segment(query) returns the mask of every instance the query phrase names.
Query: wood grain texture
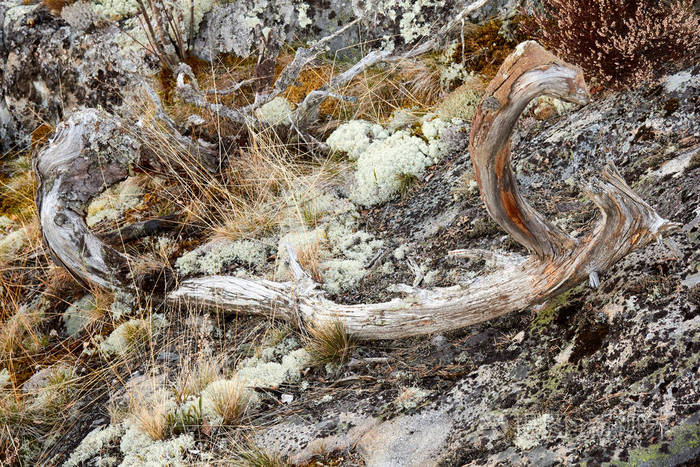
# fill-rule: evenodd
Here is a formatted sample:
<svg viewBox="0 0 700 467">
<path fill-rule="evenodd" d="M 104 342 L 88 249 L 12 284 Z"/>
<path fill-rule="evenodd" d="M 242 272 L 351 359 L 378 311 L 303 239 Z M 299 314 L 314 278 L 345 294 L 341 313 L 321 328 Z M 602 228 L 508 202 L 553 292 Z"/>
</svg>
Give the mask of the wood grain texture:
<svg viewBox="0 0 700 467">
<path fill-rule="evenodd" d="M 93 283 L 110 290 L 121 290 L 128 287 L 129 257 L 106 245 L 88 229 L 85 219 L 88 204 L 92 198 L 110 186 L 125 179 L 128 175 L 129 165 L 137 158 L 139 144 L 122 130 L 120 121 L 92 109 L 76 112 L 57 127 L 56 135 L 38 154 L 34 162 L 34 171 L 38 181 L 36 197 L 43 240 L 55 262 L 63 267 L 82 283 Z"/>
</svg>

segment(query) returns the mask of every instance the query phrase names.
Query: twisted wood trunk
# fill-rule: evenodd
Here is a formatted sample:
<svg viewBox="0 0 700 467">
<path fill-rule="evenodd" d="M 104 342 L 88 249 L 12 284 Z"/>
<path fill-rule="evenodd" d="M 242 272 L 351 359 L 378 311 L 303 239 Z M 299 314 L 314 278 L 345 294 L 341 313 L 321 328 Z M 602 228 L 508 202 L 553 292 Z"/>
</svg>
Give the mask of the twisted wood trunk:
<svg viewBox="0 0 700 467">
<path fill-rule="evenodd" d="M 34 171 L 38 181 L 36 199 L 44 242 L 55 262 L 65 268 L 81 283 L 93 283 L 107 289 L 118 290 L 128 287 L 129 258 L 115 249 L 106 245 L 88 229 L 85 219 L 88 204 L 93 197 L 108 187 L 127 178 L 130 164 L 136 161 L 140 145 L 124 132 L 119 120 L 92 109 L 77 112 L 58 126 L 54 138 L 39 153 L 34 162 Z"/>
<path fill-rule="evenodd" d="M 405 296 L 385 303 L 345 305 L 327 300 L 316 284 L 300 267 L 293 251 L 289 248 L 290 266 L 295 275 L 295 281 L 283 283 L 223 276 L 202 277 L 185 281 L 166 298 L 172 304 L 271 316 L 302 324 L 318 325 L 337 320 L 342 321 L 350 334 L 363 339 L 387 339 L 447 331 L 485 321 L 541 302 L 589 278 L 593 287 L 598 285 L 598 271 L 605 270 L 630 253 L 678 226 L 660 217 L 653 209 L 633 192 L 612 166 L 605 167 L 599 178 L 590 181 L 584 189 L 602 212 L 595 228 L 583 238 L 575 239 L 555 226 L 529 205 L 520 192 L 510 165 L 509 137 L 518 118 L 531 99 L 545 94 L 582 105 L 589 100 L 581 70 L 560 60 L 533 42 L 525 42 L 508 57 L 489 86 L 473 120 L 470 138 L 470 151 L 483 201 L 494 220 L 532 253 L 529 258 L 511 259 L 498 271 L 466 285 L 426 290 L 404 286 Z M 125 285 L 118 273 L 121 257 L 112 253 L 86 230 L 79 216 L 80 212 L 65 202 L 52 201 L 57 195 L 59 200 L 73 184 L 63 180 L 76 172 L 56 170 L 55 160 L 75 160 L 82 152 L 82 145 L 60 138 L 39 156 L 37 171 L 43 181 L 39 195 L 44 201 L 41 211 L 45 240 L 62 263 L 80 277 L 117 288 Z M 57 212 L 72 214 L 70 222 L 59 221 Z M 58 188 L 49 189 L 44 180 L 59 180 Z M 93 254 L 93 250 L 102 250 L 102 256 Z M 52 202 L 50 210 L 43 208 Z"/>
</svg>

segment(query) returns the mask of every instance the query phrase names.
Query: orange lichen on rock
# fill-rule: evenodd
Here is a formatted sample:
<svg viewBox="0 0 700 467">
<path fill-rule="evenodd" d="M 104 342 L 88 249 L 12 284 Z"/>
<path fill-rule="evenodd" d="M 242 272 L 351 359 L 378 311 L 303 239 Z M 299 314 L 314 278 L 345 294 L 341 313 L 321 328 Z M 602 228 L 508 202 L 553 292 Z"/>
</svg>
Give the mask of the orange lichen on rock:
<svg viewBox="0 0 700 467">
<path fill-rule="evenodd" d="M 455 63 L 464 63 L 466 69 L 483 75 L 489 79 L 494 77 L 503 61 L 515 48 L 521 42 L 527 38 L 519 32 L 517 27 L 519 19 L 510 20 L 514 26 L 511 38 L 501 33 L 503 24 L 501 20 L 495 19 L 471 28 L 465 32 L 464 41 L 458 45 L 452 58 Z"/>
<path fill-rule="evenodd" d="M 54 133 L 54 127 L 48 124 L 44 123 L 32 131 L 31 138 L 31 146 L 32 150 L 38 149 L 46 143 L 50 134 Z"/>
</svg>

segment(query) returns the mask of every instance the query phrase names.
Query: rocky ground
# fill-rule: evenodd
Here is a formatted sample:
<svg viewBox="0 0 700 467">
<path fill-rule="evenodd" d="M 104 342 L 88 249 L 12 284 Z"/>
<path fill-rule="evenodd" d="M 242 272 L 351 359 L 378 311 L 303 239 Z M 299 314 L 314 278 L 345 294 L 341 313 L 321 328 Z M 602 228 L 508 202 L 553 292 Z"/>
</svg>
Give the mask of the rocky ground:
<svg viewBox="0 0 700 467">
<path fill-rule="evenodd" d="M 371 465 L 423 465 L 433 462 L 443 465 L 600 463 L 666 465 L 698 461 L 698 305 L 698 229 L 700 218 L 698 182 L 698 70 L 687 70 L 652 88 L 609 96 L 558 119 L 521 129 L 521 140 L 512 148 L 520 182 L 538 208 L 559 220 L 567 230 L 583 232 L 594 223 L 594 209 L 573 184 L 607 160 L 616 163 L 628 181 L 662 215 L 683 225 L 670 239 L 676 252 L 663 245 L 653 245 L 634 253 L 601 276 L 601 287 L 594 291 L 584 284 L 540 307 L 447 335 L 395 343 L 385 348 L 360 348 L 354 357 L 355 370 L 342 376 L 358 380 L 345 393 L 334 395 L 317 416 L 295 417 L 261 435 L 262 439 L 284 451 L 295 448 L 302 459 L 320 445 L 349 447 Z M 471 234 L 488 220 L 478 198 L 455 199 L 453 188 L 470 164 L 462 152 L 440 164 L 407 198 L 367 213 L 366 221 L 372 232 L 409 246 L 407 256 L 429 264 L 444 278 L 483 270 L 488 264 L 457 263 L 443 258 L 448 250 L 471 247 L 508 251 L 513 247 L 496 225 Z M 359 302 L 386 298 L 386 285 L 414 279 L 410 268 L 398 261 L 393 275 L 372 274 L 347 299 Z M 400 401 L 410 393 L 416 394 L 415 406 L 407 409 Z M 377 356 L 388 360 L 374 364 Z M 327 435 L 329 425 L 336 431 Z"/>
<path fill-rule="evenodd" d="M 471 113 L 443 115 L 446 100 L 396 111 L 343 109 L 340 116 L 322 113 L 314 134 L 333 150 L 317 153 L 295 140 L 282 148 L 287 161 L 245 166 L 266 133 L 253 143 L 224 125 L 193 122 L 213 116 L 173 97 L 173 79 L 137 41 L 145 39 L 130 2 L 78 2 L 67 8 L 0 0 L 0 150 L 7 151 L 0 164 L 0 352 L 0 465 L 324 465 L 413 466 L 436 465 L 696 465 L 700 458 L 700 66 L 670 71 L 660 81 L 631 90 L 599 92 L 585 108 L 571 108 L 545 102 L 549 115 L 528 108 L 512 136 L 512 164 L 523 192 L 535 208 L 572 235 L 582 238 L 595 224 L 599 213 L 580 188 L 607 163 L 614 163 L 630 186 L 662 216 L 680 224 L 663 242 L 637 250 L 600 275 L 600 288 L 582 284 L 543 304 L 484 323 L 438 335 L 357 343 L 345 360 L 333 363 L 315 361 L 309 331 L 279 320 L 165 305 L 163 293 L 187 278 L 218 274 L 288 281 L 284 242 L 313 255 L 304 263 L 333 300 L 344 303 L 378 303 L 397 296 L 396 283 L 425 288 L 464 284 L 498 268 L 491 257 L 463 259 L 448 254 L 463 247 L 503 254 L 528 254 L 489 217 L 479 196 L 467 148 Z M 135 299 L 78 283 L 52 261 L 42 244 L 35 203 L 31 163 L 62 121 L 79 114 L 78 107 L 92 107 L 115 117 L 142 156 L 122 183 L 100 191 L 85 211 L 88 226 L 104 239 L 118 227 L 153 218 L 180 219 L 182 209 L 192 214 L 183 224 L 131 242 L 110 241 L 132 256 L 134 276 L 158 264 L 165 275 L 139 282 Z M 325 2 L 275 4 L 254 0 L 224 4 L 198 1 L 192 67 L 205 87 L 208 60 L 227 73 L 222 82 L 238 81 L 240 69 L 260 71 L 256 59 L 292 40 L 322 36 L 355 17 L 368 15 L 363 33 L 381 43 L 392 33 L 397 48 L 410 43 L 460 6 L 446 1 L 426 6 L 407 21 L 397 21 L 390 2 L 329 2 L 344 15 L 331 15 Z M 138 91 L 146 75 L 187 139 L 218 143 L 234 168 L 222 175 L 189 180 L 184 160 L 148 157 L 170 149 L 148 120 L 156 112 Z M 261 202 L 235 219 L 242 224 L 275 204 L 275 222 L 241 236 L 226 215 L 227 205 L 215 195 L 201 212 L 191 207 L 209 194 L 203 186 L 226 187 L 267 177 L 271 186 Z M 280 139 L 295 133 L 283 123 L 297 102 L 289 92 L 256 117 L 268 121 Z M 331 57 L 314 65 L 335 69 L 337 56 L 352 64 L 361 38 L 353 30 L 333 40 Z M 241 380 L 246 412 L 227 421 L 215 399 Z M 480 89 L 447 88 L 440 90 L 472 112 Z M 494 2 L 468 18 L 475 22 L 513 10 L 513 2 Z M 374 111 L 383 117 L 359 124 L 361 133 L 342 132 L 349 115 L 367 120 Z M 367 91 L 356 83 L 343 89 L 360 102 Z M 389 82 L 386 66 L 371 71 Z M 434 62 L 454 71 L 442 54 Z M 509 31 L 505 20 L 495 31 Z M 284 50 L 282 63 L 294 54 Z"/>
</svg>

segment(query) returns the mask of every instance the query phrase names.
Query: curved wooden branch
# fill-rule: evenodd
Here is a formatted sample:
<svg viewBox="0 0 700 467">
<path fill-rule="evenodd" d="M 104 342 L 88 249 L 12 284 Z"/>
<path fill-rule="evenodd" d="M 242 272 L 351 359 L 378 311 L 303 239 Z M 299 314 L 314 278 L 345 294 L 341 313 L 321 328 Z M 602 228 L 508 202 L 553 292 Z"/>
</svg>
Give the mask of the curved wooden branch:
<svg viewBox="0 0 700 467">
<path fill-rule="evenodd" d="M 534 42 L 525 42 L 508 57 L 489 86 L 472 123 L 470 150 L 483 200 L 491 216 L 510 234 L 534 254 L 529 259 L 507 265 L 496 273 L 481 278 L 468 285 L 426 290 L 403 287 L 408 293 L 406 297 L 379 304 L 342 305 L 328 300 L 302 276 L 296 283 L 278 283 L 219 276 L 186 280 L 179 289 L 169 295 L 169 302 L 257 314 L 272 315 L 292 321 L 302 320 L 315 324 L 336 320 L 342 321 L 351 335 L 367 339 L 387 339 L 446 331 L 471 325 L 522 309 L 558 294 L 590 277 L 591 285 L 598 286 L 598 271 L 606 270 L 630 252 L 678 226 L 659 217 L 655 211 L 632 191 L 612 165 L 605 168 L 600 177 L 584 188 L 603 214 L 595 228 L 583 240 L 576 240 L 555 226 L 529 205 L 520 192 L 510 165 L 509 139 L 516 121 L 529 102 L 540 95 L 548 95 L 580 104 L 588 102 L 588 93 L 580 70 L 560 60 Z"/>
<path fill-rule="evenodd" d="M 469 284 L 430 290 L 402 286 L 405 297 L 378 304 L 343 305 L 328 300 L 298 264 L 292 250 L 289 255 L 296 281 L 284 283 L 219 276 L 187 280 L 166 298 L 170 303 L 279 317 L 295 323 L 306 322 L 314 326 L 334 320 L 342 320 L 351 334 L 364 339 L 386 339 L 447 331 L 485 321 L 541 302 L 589 278 L 592 285 L 598 285 L 598 272 L 606 270 L 630 252 L 675 229 L 677 225 L 659 217 L 655 211 L 632 191 L 612 165 L 606 167 L 599 178 L 592 180 L 584 189 L 602 212 L 598 224 L 585 238 L 574 239 L 556 227 L 530 206 L 520 193 L 510 166 L 509 138 L 516 120 L 529 101 L 544 93 L 573 102 L 584 103 L 588 97 L 580 70 L 559 60 L 535 43 L 529 42 L 521 45 L 505 62 L 489 87 L 472 123 L 470 149 L 484 202 L 493 218 L 517 240 L 534 254 L 527 259 L 512 260 L 496 273 L 482 277 Z M 96 111 L 84 111 L 76 114 L 59 127 L 57 136 L 38 156 L 35 167 L 40 183 L 37 195 L 44 239 L 57 260 L 75 276 L 111 289 L 128 288 L 128 258 L 100 242 L 87 228 L 83 219 L 88 200 L 107 186 L 126 177 L 127 168 L 139 145 L 121 132 L 117 120 L 99 116 Z"/>
<path fill-rule="evenodd" d="M 547 220 L 529 205 L 520 193 L 510 165 L 510 135 L 518 118 L 530 101 L 542 95 L 547 95 L 580 104 L 588 103 L 588 93 L 581 70 L 562 61 L 531 40 L 519 45 L 518 49 L 505 60 L 497 75 L 487 87 L 484 98 L 474 117 L 470 137 L 470 153 L 483 200 L 489 214 L 501 227 L 540 259 L 552 258 L 571 250 L 576 244 L 574 239 Z"/>
<path fill-rule="evenodd" d="M 90 282 L 111 290 L 119 290 L 128 288 L 129 261 L 127 256 L 104 244 L 88 229 L 84 219 L 90 199 L 108 187 L 127 178 L 129 165 L 135 161 L 139 146 L 134 139 L 125 134 L 118 120 L 90 109 L 75 113 L 69 119 L 58 126 L 55 137 L 39 153 L 34 163 L 34 170 L 38 180 L 36 199 L 44 242 L 56 263 L 61 265 L 83 284 Z"/>
</svg>

